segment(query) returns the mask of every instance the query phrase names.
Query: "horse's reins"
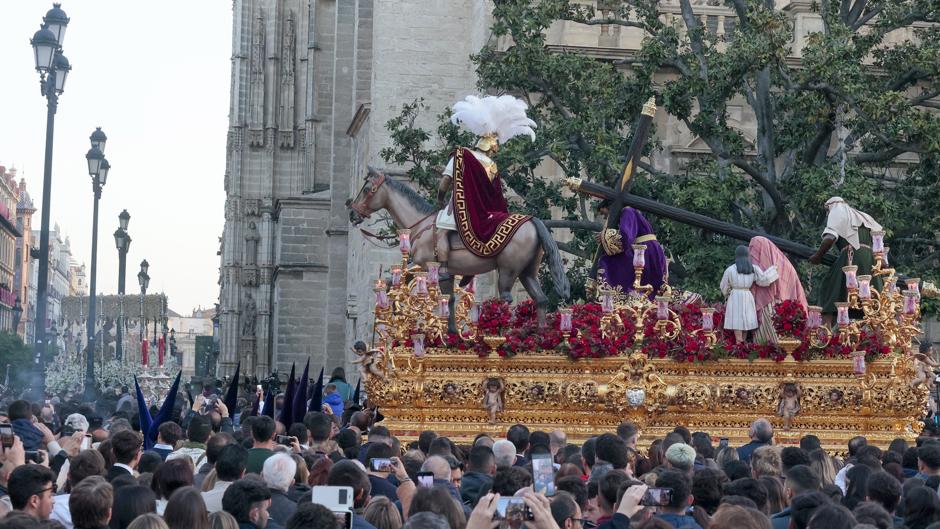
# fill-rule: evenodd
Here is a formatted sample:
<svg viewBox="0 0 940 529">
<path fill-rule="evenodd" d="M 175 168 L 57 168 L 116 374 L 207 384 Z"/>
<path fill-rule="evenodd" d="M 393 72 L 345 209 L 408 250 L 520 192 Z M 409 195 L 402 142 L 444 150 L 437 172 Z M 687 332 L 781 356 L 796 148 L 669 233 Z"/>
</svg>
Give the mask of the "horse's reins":
<svg viewBox="0 0 940 529">
<path fill-rule="evenodd" d="M 370 211 L 365 204 L 369 202 L 378 190 L 380 186 L 384 184 L 385 180 L 385 174 L 380 174 L 366 193 L 365 197 L 360 201 L 354 201 L 350 204 L 350 208 L 354 210 L 365 219 L 369 218 L 374 211 Z M 392 237 L 377 235 L 359 226 L 360 232 L 368 239 L 372 239 L 383 242 Z M 418 230 L 411 238 L 412 243 L 416 242 L 419 238 L 433 226 L 432 222 Z M 409 231 L 429 218 L 437 214 L 436 210 L 423 217 L 407 228 Z M 366 186 L 369 182 L 367 180 L 357 194 L 357 198 L 365 190 Z"/>
</svg>

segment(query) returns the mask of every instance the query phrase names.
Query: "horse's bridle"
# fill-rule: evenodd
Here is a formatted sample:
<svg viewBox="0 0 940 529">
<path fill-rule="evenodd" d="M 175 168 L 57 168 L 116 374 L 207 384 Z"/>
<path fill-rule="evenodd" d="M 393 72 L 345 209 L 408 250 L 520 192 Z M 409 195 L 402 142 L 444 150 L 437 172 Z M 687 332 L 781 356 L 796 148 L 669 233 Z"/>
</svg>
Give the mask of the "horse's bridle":
<svg viewBox="0 0 940 529">
<path fill-rule="evenodd" d="M 369 209 L 367 205 L 378 191 L 379 187 L 383 185 L 385 181 L 385 175 L 380 173 L 375 179 L 370 180 L 366 180 L 349 207 L 364 219 L 369 218 L 375 211 Z M 365 190 L 365 195 L 360 201 L 358 197 L 362 196 Z M 371 184 L 367 191 L 366 189 Z"/>
</svg>

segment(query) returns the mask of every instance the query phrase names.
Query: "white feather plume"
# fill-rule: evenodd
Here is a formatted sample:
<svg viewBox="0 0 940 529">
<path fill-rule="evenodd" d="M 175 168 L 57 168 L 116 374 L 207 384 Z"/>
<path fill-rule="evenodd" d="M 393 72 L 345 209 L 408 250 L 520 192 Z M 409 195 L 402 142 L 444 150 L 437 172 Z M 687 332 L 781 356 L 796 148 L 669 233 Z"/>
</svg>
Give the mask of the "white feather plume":
<svg viewBox="0 0 940 529">
<path fill-rule="evenodd" d="M 517 135 L 528 135 L 534 142 L 536 123 L 526 116 L 527 104 L 523 101 L 510 95 L 478 97 L 471 95 L 453 105 L 452 123 L 461 125 L 471 132 L 479 136 L 492 133 L 496 134 L 499 142 L 504 143 Z"/>
</svg>

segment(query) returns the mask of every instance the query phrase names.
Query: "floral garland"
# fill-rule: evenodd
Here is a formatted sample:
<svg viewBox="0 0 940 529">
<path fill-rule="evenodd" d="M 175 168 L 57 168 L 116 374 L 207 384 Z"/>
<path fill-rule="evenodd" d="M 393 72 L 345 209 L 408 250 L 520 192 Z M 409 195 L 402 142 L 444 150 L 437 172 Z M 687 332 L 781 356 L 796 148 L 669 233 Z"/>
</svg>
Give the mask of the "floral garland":
<svg viewBox="0 0 940 529">
<path fill-rule="evenodd" d="M 538 326 L 536 305 L 531 300 L 518 304 L 513 310 L 505 300 L 493 299 L 482 303 L 477 337 L 467 342 L 458 335 L 448 335 L 445 340 L 433 339 L 427 345 L 431 347 L 446 347 L 461 350 L 472 350 L 482 357 L 493 353 L 483 339 L 483 335 L 500 335 L 506 338 L 505 342 L 496 348 L 496 353 L 503 358 L 526 352 L 563 352 L 573 359 L 588 358 L 602 358 L 631 353 L 637 349 L 652 358 L 668 358 L 683 362 L 703 362 L 727 358 L 784 360 L 786 352 L 772 344 L 736 343 L 732 332 L 723 331 L 724 305 L 715 305 L 713 320 L 718 342 L 710 346 L 704 333 L 695 331 L 702 329 L 702 304 L 675 304 L 670 307 L 678 314 L 683 332 L 674 340 L 667 339 L 655 330 L 656 319 L 650 315 L 643 323 L 643 342 L 635 344 L 636 329 L 633 319 L 623 310 L 620 314 L 623 326 L 618 325 L 605 336 L 601 329 L 602 309 L 598 303 L 577 304 L 572 306 L 572 332 L 566 341 L 560 330 L 560 321 L 557 313 L 548 314 L 543 330 Z M 840 344 L 837 337 L 824 349 L 809 349 L 806 313 L 798 303 L 787 301 L 775 305 L 774 326 L 778 334 L 794 336 L 804 341 L 792 355 L 799 361 L 814 357 L 833 358 L 849 358 L 852 351 Z M 868 362 L 892 352 L 875 333 L 862 331 L 859 345 L 853 350 L 865 350 Z"/>
</svg>

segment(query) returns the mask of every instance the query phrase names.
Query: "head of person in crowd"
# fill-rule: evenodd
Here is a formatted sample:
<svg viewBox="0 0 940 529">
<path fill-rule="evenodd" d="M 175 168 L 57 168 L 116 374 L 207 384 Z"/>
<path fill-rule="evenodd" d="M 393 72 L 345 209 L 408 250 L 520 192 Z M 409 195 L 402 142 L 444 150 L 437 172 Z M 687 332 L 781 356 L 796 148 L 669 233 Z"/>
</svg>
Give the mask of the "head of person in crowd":
<svg viewBox="0 0 940 529">
<path fill-rule="evenodd" d="M 69 508 L 74 529 L 101 529 L 107 527 L 111 519 L 114 494 L 112 486 L 102 476 L 94 476 L 84 479 L 71 491 L 69 498 Z"/>
<path fill-rule="evenodd" d="M 724 486 L 724 495 L 729 496 L 741 496 L 751 499 L 755 504 L 757 508 L 766 514 L 770 514 L 767 509 L 767 499 L 768 495 L 765 485 L 758 480 L 753 478 L 742 478 L 731 481 Z"/>
<path fill-rule="evenodd" d="M 234 482 L 225 491 L 222 501 L 223 510 L 229 512 L 243 528 L 250 527 L 257 529 L 266 529 L 269 518 L 268 509 L 271 503 L 271 493 L 262 481 L 253 477 L 247 477 Z"/>
<path fill-rule="evenodd" d="M 170 497 L 164 512 L 164 519 L 170 529 L 210 529 L 206 506 L 199 491 L 190 486 L 177 489 Z"/>
<path fill-rule="evenodd" d="M 526 468 L 513 466 L 499 468 L 493 478 L 492 492 L 505 496 L 513 496 L 522 488 L 531 486 L 533 483 L 533 478 L 530 472 Z"/>
<path fill-rule="evenodd" d="M 566 492 L 557 492 L 551 500 L 550 507 L 552 516 L 559 529 L 581 529 L 583 526 L 582 521 L 582 515 L 580 507 L 573 496 Z"/>
<path fill-rule="evenodd" d="M 505 440 L 497 440 L 492 447 L 497 467 L 508 467 L 513 465 L 516 460 L 517 450 L 515 446 L 511 441 Z"/>
<path fill-rule="evenodd" d="M 143 514 L 156 512 L 156 496 L 150 488 L 140 485 L 133 485 L 119 488 L 115 487 L 116 492 L 112 510 L 110 529 L 126 529 L 130 523 Z"/>
<path fill-rule="evenodd" d="M 800 448 L 793 446 L 782 447 L 780 451 L 780 456 L 782 467 L 784 472 L 797 465 L 809 465 L 810 463 L 808 452 Z"/>
<path fill-rule="evenodd" d="M 753 450 L 750 461 L 753 478 L 768 476 L 780 477 L 782 472 L 782 465 L 780 452 L 780 448 L 775 446 L 763 446 Z"/>
<path fill-rule="evenodd" d="M 453 529 L 466 529 L 467 519 L 462 508 L 444 487 L 422 487 L 415 493 L 410 506 L 409 515 L 413 516 L 418 513 L 429 512 L 436 514 L 446 519 L 449 527 Z"/>
<path fill-rule="evenodd" d="M 112 436 L 110 440 L 110 446 L 115 462 L 125 465 L 132 468 L 136 468 L 141 455 L 142 441 L 141 436 L 136 432 L 125 430 L 117 433 Z"/>
<path fill-rule="evenodd" d="M 14 510 L 24 512 L 40 520 L 45 520 L 49 518 L 53 508 L 55 491 L 55 475 L 48 468 L 38 465 L 29 464 L 16 467 L 10 474 L 7 485 L 10 502 Z"/>
<path fill-rule="evenodd" d="M 696 450 L 691 446 L 684 443 L 676 443 L 669 447 L 665 454 L 665 458 L 667 463 L 667 467 L 677 470 L 691 476 L 693 471 L 696 457 Z"/>
<path fill-rule="evenodd" d="M 369 501 L 371 492 L 371 484 L 365 471 L 355 462 L 349 460 L 345 460 L 334 464 L 330 470 L 327 481 L 328 486 L 334 486 L 349 487 L 353 489 L 354 508 L 359 509 L 364 508 Z"/>
<path fill-rule="evenodd" d="M 506 439 L 512 443 L 515 447 L 518 455 L 524 454 L 527 450 L 529 446 L 530 436 L 530 432 L 529 428 L 521 424 L 515 424 L 509 428 L 506 435 Z"/>
<path fill-rule="evenodd" d="M 324 506 L 312 503 L 303 503 L 298 506 L 297 510 L 288 520 L 285 529 L 334 529 L 337 525 L 337 520 L 336 515 Z M 400 529 L 400 524 L 397 528 L 393 528 L 380 527 L 374 524 L 373 525 L 376 529 Z M 221 529 L 214 526 L 212 529 Z"/>
<path fill-rule="evenodd" d="M 363 513 L 364 519 L 377 529 L 401 529 L 403 522 L 400 512 L 392 501 L 388 498 L 384 496 L 377 496 L 370 501 Z"/>
</svg>

